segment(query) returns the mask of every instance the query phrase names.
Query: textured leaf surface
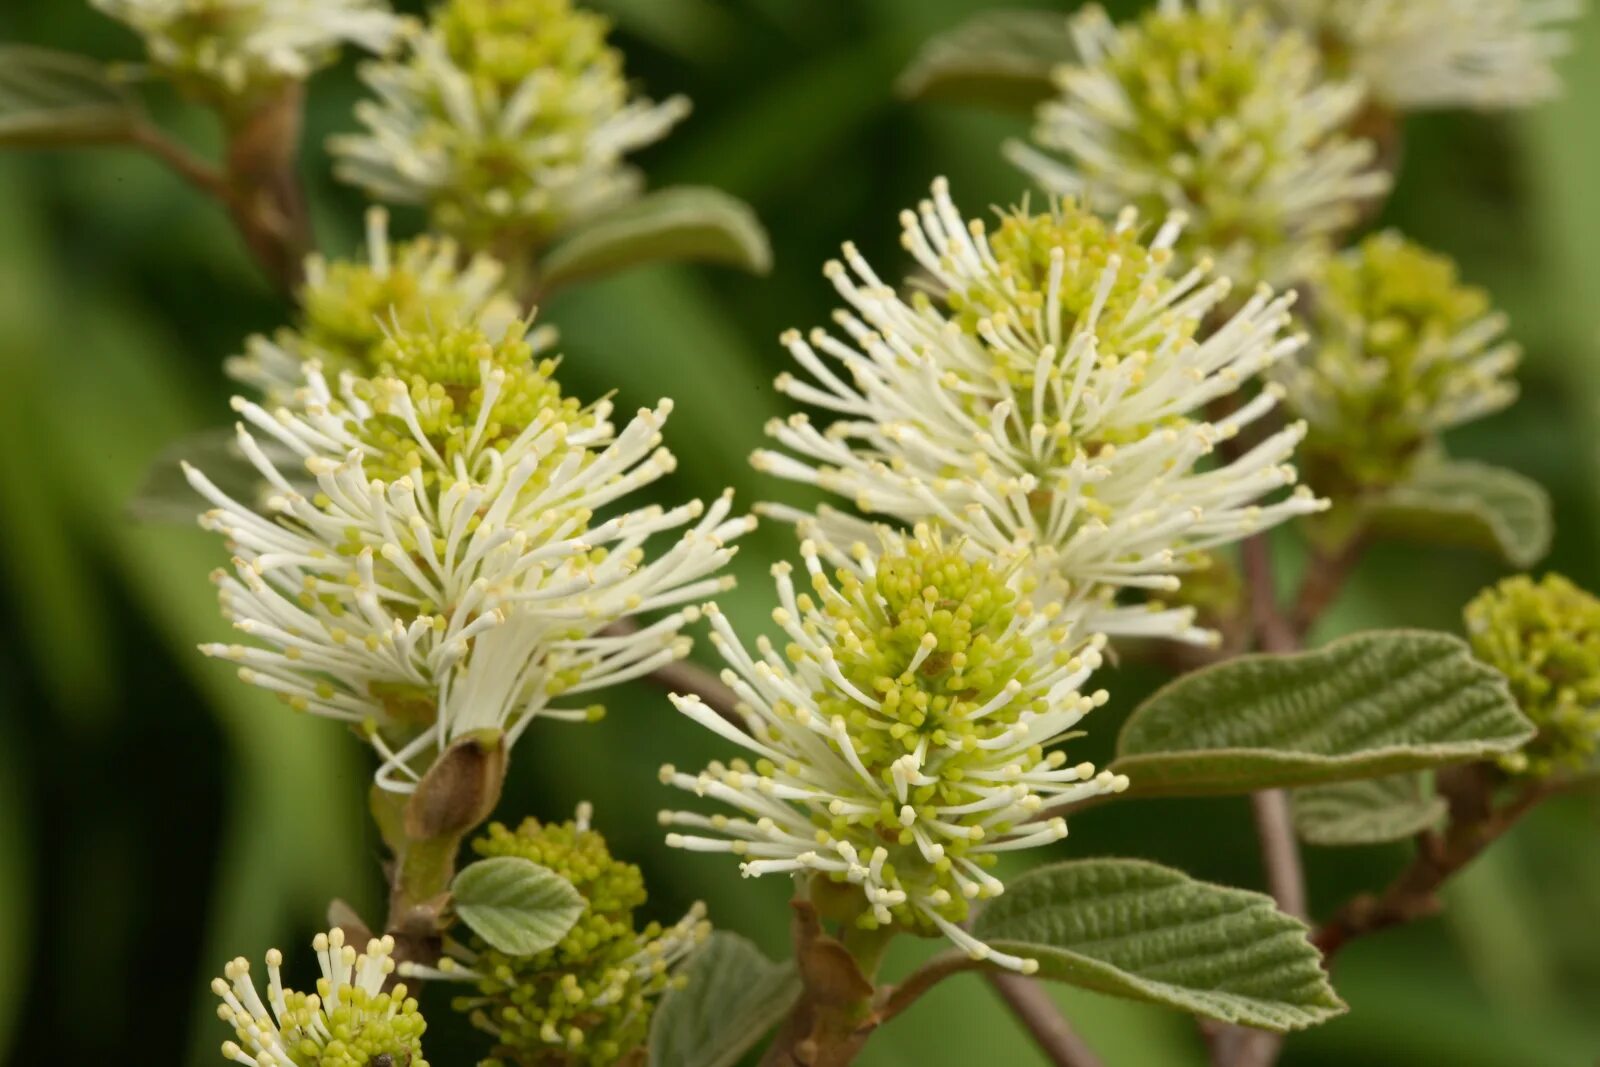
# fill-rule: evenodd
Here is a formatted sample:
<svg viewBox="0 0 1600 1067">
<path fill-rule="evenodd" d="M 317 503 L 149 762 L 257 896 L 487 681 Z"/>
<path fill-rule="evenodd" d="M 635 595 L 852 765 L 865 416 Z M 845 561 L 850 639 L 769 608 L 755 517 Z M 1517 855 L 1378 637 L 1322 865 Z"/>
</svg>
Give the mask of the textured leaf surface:
<svg viewBox="0 0 1600 1067">
<path fill-rule="evenodd" d="M 1434 795 L 1428 775 L 1422 772 L 1310 787 L 1293 792 L 1294 824 L 1299 835 L 1309 843 L 1327 846 L 1360 845 L 1402 840 L 1441 823 L 1448 808 L 1443 798 Z"/>
<path fill-rule="evenodd" d="M 1196 881 L 1178 870 L 1139 860 L 1100 859 L 1069 862 L 1038 869 L 1016 880 L 979 914 L 972 931 L 994 947 L 1040 961 L 1039 975 L 1112 994 L 1161 1004 L 1215 1019 L 1277 1031 L 1297 1030 L 1320 1023 L 1346 1010 L 1332 989 L 1304 923 L 1282 912 L 1263 894 Z"/>
<path fill-rule="evenodd" d="M 0 146 L 46 146 L 113 140 L 128 133 L 139 119 L 139 110 L 126 94 L 107 77 L 104 67 L 92 59 L 68 53 L 17 45 L 0 45 Z"/>
<path fill-rule="evenodd" d="M 691 260 L 720 263 L 763 275 L 770 269 L 772 256 L 766 232 L 749 205 L 719 190 L 701 187 L 677 187 L 651 193 L 576 230 L 555 246 L 543 260 L 543 283 L 553 287 L 651 262 Z"/>
<path fill-rule="evenodd" d="M 1539 484 L 1511 470 L 1477 462 L 1443 461 L 1423 466 L 1409 483 L 1393 488 L 1373 506 L 1370 517 L 1374 530 L 1383 535 L 1428 543 L 1459 545 L 1496 552 L 1514 567 L 1527 568 L 1547 554 L 1553 533 L 1550 496 Z"/>
<path fill-rule="evenodd" d="M 773 963 L 745 938 L 717 931 L 684 966 L 681 972 L 688 984 L 666 994 L 652 1022 L 649 1067 L 730 1067 L 784 1017 L 800 994 L 800 983 L 793 962 Z"/>
<path fill-rule="evenodd" d="M 1249 655 L 1186 675 L 1157 692 L 1131 715 L 1120 736 L 1114 769 L 1131 777 L 1132 790 L 1142 795 L 1224 793 L 1342 781 L 1419 770 L 1513 751 L 1533 736 L 1533 728 L 1516 708 L 1500 674 L 1473 659 L 1466 643 L 1450 635 L 1423 631 L 1376 631 L 1345 638 L 1317 651 L 1287 656 Z"/>
<path fill-rule="evenodd" d="M 493 947 L 515 955 L 532 955 L 559 943 L 582 914 L 586 902 L 577 889 L 555 872 L 522 857 L 504 856 L 479 860 L 467 866 L 457 875 L 451 888 L 456 915 Z"/>
<path fill-rule="evenodd" d="M 928 41 L 901 75 L 895 88 L 904 98 L 986 104 L 1011 108 L 1028 108 L 1053 94 L 1051 75 L 1055 67 L 1077 58 L 1065 13 L 1058 11 L 999 10 L 983 13 Z"/>
</svg>

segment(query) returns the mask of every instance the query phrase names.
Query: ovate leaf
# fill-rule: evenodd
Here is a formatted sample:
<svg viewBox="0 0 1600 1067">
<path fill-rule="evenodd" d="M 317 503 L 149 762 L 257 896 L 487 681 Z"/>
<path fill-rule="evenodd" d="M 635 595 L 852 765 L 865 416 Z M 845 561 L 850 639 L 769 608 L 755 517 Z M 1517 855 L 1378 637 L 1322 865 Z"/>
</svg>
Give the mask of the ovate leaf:
<svg viewBox="0 0 1600 1067">
<path fill-rule="evenodd" d="M 1000 10 L 983 13 L 927 41 L 897 81 L 896 89 L 903 98 L 985 104 L 1007 108 L 1027 109 L 1053 94 L 1052 70 L 1077 58 L 1066 14 L 1056 11 Z"/>
<path fill-rule="evenodd" d="M 1372 844 L 1405 839 L 1441 823 L 1447 812 L 1446 800 L 1434 794 L 1429 776 L 1420 772 L 1303 788 L 1293 793 L 1294 823 L 1299 836 L 1313 845 L 1336 846 Z"/>
<path fill-rule="evenodd" d="M 585 900 L 575 887 L 553 871 L 521 857 L 501 856 L 475 861 L 458 873 L 451 887 L 454 911 L 467 925 L 493 947 L 514 955 L 532 955 L 558 944 L 584 912 Z"/>
<path fill-rule="evenodd" d="M 193 524 L 197 516 L 211 505 L 188 484 L 181 467 L 186 461 L 206 475 L 221 491 L 246 504 L 256 502 L 268 485 L 238 445 L 238 432 L 230 426 L 203 430 L 179 439 L 160 451 L 151 463 L 137 491 L 127 504 L 130 517 L 145 522 Z M 303 460 L 282 444 L 263 435 L 256 438 L 256 445 L 293 484 L 303 472 Z M 305 476 L 307 493 L 313 491 L 309 476 Z"/>
<path fill-rule="evenodd" d="M 1332 989 L 1304 923 L 1278 910 L 1271 898 L 1258 893 L 1196 881 L 1180 871 L 1141 860 L 1094 859 L 1047 866 L 1020 877 L 978 915 L 972 932 L 995 948 L 1039 961 L 1041 976 L 1108 993 L 1169 1006 L 1209 1018 L 1281 1032 L 1313 1026 L 1347 1010 Z"/>
<path fill-rule="evenodd" d="M 1286 656 L 1245 656 L 1186 675 L 1157 692 L 1131 715 L 1121 734 L 1114 769 L 1131 777 L 1133 791 L 1145 795 L 1227 793 L 1351 780 L 1419 770 L 1513 752 L 1533 736 L 1534 729 L 1515 707 L 1501 674 L 1473 659 L 1465 642 L 1443 633 L 1404 630 L 1363 633 L 1337 641 L 1318 651 Z"/>
<path fill-rule="evenodd" d="M 129 134 L 139 121 L 140 111 L 136 103 L 108 76 L 102 63 L 78 55 L 18 45 L 0 45 L 0 146 L 30 147 L 92 143 L 116 140 Z"/>
<path fill-rule="evenodd" d="M 1513 567 L 1528 568 L 1548 552 L 1552 536 L 1551 502 L 1547 492 L 1537 483 L 1513 471 L 1477 462 L 1441 460 L 1422 465 L 1407 483 L 1391 488 L 1369 508 L 1369 521 L 1377 534 L 1432 544 L 1460 545 L 1498 553 Z"/>
<path fill-rule="evenodd" d="M 725 264 L 763 275 L 771 268 L 771 251 L 766 232 L 749 205 L 717 189 L 685 186 L 657 191 L 581 226 L 553 247 L 541 262 L 543 284 L 553 287 L 651 262 L 692 260 Z"/>
<path fill-rule="evenodd" d="M 687 984 L 666 994 L 651 1025 L 649 1067 L 731 1067 L 790 1011 L 800 992 L 800 981 L 793 962 L 773 963 L 745 938 L 718 931 L 693 955 L 680 972 Z"/>
</svg>

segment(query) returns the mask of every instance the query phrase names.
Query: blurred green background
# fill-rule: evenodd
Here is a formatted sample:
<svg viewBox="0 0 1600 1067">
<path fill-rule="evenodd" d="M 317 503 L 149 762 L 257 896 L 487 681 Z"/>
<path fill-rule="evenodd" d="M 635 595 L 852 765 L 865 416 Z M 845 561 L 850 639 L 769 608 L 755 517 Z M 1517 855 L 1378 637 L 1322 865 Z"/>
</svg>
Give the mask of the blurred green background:
<svg viewBox="0 0 1600 1067">
<path fill-rule="evenodd" d="M 380 901 L 379 846 L 363 819 L 368 753 L 331 723 L 293 717 L 193 651 L 223 631 L 206 577 L 222 550 L 196 529 L 135 525 L 124 510 L 152 457 L 175 437 L 228 420 L 221 359 L 288 312 L 246 258 L 221 214 L 147 159 L 96 151 L 0 157 L 0 1047 L 16 1063 L 213 1064 L 222 1037 L 205 985 L 227 957 L 308 941 L 335 895 L 374 915 Z M 662 496 L 709 495 L 732 483 L 746 503 L 788 491 L 758 482 L 743 460 L 780 404 L 769 383 L 786 358 L 775 339 L 782 328 L 823 323 L 835 300 L 818 269 L 843 239 L 855 239 L 886 274 L 903 262 L 895 214 L 946 173 L 967 210 L 1016 198 L 1024 186 L 996 151 L 1023 119 L 895 100 L 891 81 L 922 39 L 986 6 L 961 0 L 607 0 L 633 74 L 652 95 L 687 92 L 697 109 L 678 133 L 642 157 L 654 184 L 713 183 L 751 201 L 772 232 L 778 267 L 767 280 L 678 266 L 643 270 L 563 296 L 540 313 L 563 331 L 567 391 L 590 398 L 616 388 L 623 411 L 670 393 L 679 402 L 667 438 L 683 462 Z M 1409 124 L 1403 175 L 1385 220 L 1460 258 L 1466 277 L 1492 288 L 1528 350 L 1521 403 L 1455 439 L 1454 450 L 1532 474 L 1556 494 L 1559 536 L 1548 565 L 1596 588 L 1596 415 L 1600 408 L 1600 15 L 1581 23 L 1565 100 L 1516 117 L 1428 116 Z M 1335 982 L 1353 1009 L 1346 1018 L 1290 1040 L 1284 1064 L 1575 1065 L 1600 1059 L 1600 839 L 1594 800 L 1574 798 L 1540 811 L 1450 888 L 1448 917 L 1353 946 L 1340 960 Z M 559 817 L 588 797 L 618 853 L 644 865 L 661 917 L 703 897 L 718 923 L 783 952 L 782 881 L 741 882 L 728 859 L 668 852 L 652 816 L 669 799 L 653 773 L 662 760 L 698 766 L 723 746 L 673 713 L 659 693 L 640 685 L 615 693 L 601 725 L 537 729 L 519 746 L 502 815 Z M 1058 853 L 1149 855 L 1215 881 L 1262 885 L 1244 800 L 1127 802 L 1082 815 Z M 963 976 L 872 1040 L 865 1065 L 1043 1063 L 986 987 Z M 1384 623 L 1457 628 L 1461 603 L 1501 571 L 1472 554 L 1385 547 L 1374 554 L 1326 632 Z M 1113 1066 L 1203 1063 L 1193 1025 L 1177 1015 L 1086 994 L 1062 993 L 1074 1022 Z M 321 137 L 347 127 L 358 90 L 348 63 L 315 82 L 307 167 L 324 247 L 350 252 L 358 241 L 362 203 L 329 180 Z M 134 39 L 75 0 L 4 0 L 0 38 L 132 59 Z M 1357 888 L 1381 885 L 1406 859 L 1403 848 L 1310 852 L 1314 906 L 1325 911 Z M 746 625 L 760 625 L 770 594 L 765 568 L 790 548 L 787 533 L 771 526 L 745 542 L 728 608 Z M 1128 667 L 1105 676 L 1115 695 L 1082 750 L 1102 758 L 1119 718 L 1158 679 Z M 435 1001 L 430 1059 L 444 1067 L 471 1063 L 448 1011 Z M 205 116 L 161 100 L 160 116 L 202 148 L 215 144 Z M 927 947 L 907 944 L 890 965 L 903 968 Z"/>
</svg>

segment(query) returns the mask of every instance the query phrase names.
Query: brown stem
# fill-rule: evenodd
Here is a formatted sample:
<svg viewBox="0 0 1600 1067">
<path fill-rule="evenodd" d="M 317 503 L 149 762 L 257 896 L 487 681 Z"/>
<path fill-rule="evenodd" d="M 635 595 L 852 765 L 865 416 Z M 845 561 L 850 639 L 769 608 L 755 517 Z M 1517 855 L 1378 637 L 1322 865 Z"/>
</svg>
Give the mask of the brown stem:
<svg viewBox="0 0 1600 1067">
<path fill-rule="evenodd" d="M 1063 1015 L 1041 985 L 1033 979 L 1013 974 L 988 973 L 989 981 L 1053 1063 L 1059 1067 L 1101 1067 L 1102 1062 L 1092 1049 L 1073 1031 Z"/>
<path fill-rule="evenodd" d="M 702 702 L 735 727 L 748 733 L 748 723 L 738 710 L 739 696 L 712 671 L 689 660 L 679 660 L 658 668 L 648 676 L 648 680 L 674 694 L 699 697 Z M 626 617 L 605 628 L 605 633 L 612 636 L 623 635 L 637 631 L 640 625 L 634 620 Z"/>
<path fill-rule="evenodd" d="M 140 150 L 147 152 L 200 192 L 223 203 L 228 202 L 228 188 L 222 172 L 214 165 L 202 158 L 158 128 L 141 121 L 127 133 L 127 143 Z"/>
<path fill-rule="evenodd" d="M 1307 634 L 1335 600 L 1365 551 L 1368 539 L 1364 533 L 1358 532 L 1347 539 L 1335 550 L 1316 554 L 1297 592 L 1289 620 L 1295 631 L 1302 635 Z"/>
<path fill-rule="evenodd" d="M 940 982 L 957 974 L 986 967 L 984 962 L 974 959 L 964 952 L 943 952 L 927 961 L 898 985 L 881 989 L 877 999 L 877 1017 L 880 1024 L 888 1022 L 906 1010 L 923 995 Z"/>
<path fill-rule="evenodd" d="M 1417 853 L 1410 865 L 1380 894 L 1359 896 L 1345 905 L 1315 933 L 1313 940 L 1328 960 L 1352 939 L 1435 915 L 1441 907 L 1437 894 L 1446 882 L 1508 831 L 1537 804 L 1568 787 L 1568 783 L 1544 782 L 1527 786 L 1513 801 L 1497 809 L 1491 805 L 1494 777 L 1482 766 L 1460 769 L 1453 782 L 1441 781 L 1441 790 L 1450 802 L 1451 820 L 1445 832 L 1429 831 L 1419 835 Z"/>
<path fill-rule="evenodd" d="M 303 259 L 312 245 L 308 209 L 297 169 L 304 110 L 304 87 L 292 82 L 275 95 L 240 115 L 228 117 L 229 136 L 226 157 L 227 205 L 246 244 L 270 276 L 286 290 L 294 290 L 302 280 Z"/>
</svg>

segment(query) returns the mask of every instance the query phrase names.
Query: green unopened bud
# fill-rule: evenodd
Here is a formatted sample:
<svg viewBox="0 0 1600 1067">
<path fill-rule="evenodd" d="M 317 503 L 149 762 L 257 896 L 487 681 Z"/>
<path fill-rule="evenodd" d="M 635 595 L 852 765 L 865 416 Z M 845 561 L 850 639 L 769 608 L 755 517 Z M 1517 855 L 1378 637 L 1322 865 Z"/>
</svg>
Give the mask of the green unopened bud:
<svg viewBox="0 0 1600 1067">
<path fill-rule="evenodd" d="M 674 983 L 670 968 L 710 933 L 702 905 L 696 904 L 678 925 L 665 929 L 655 922 L 639 927 L 633 914 L 647 899 L 640 869 L 612 857 L 602 836 L 589 827 L 589 805 L 582 805 L 574 821 L 548 825 L 529 818 L 514 830 L 496 823 L 472 847 L 481 856 L 516 856 L 540 864 L 567 879 L 586 900 L 585 912 L 556 946 L 531 956 L 512 956 L 475 940 L 471 974 L 477 994 L 457 999 L 455 1006 L 495 1038 L 494 1056 L 483 1067 L 566 1067 L 571 1064 L 604 1067 L 617 1063 L 645 1044 L 657 997 Z"/>
<path fill-rule="evenodd" d="M 1563 577 L 1552 573 L 1537 582 L 1523 575 L 1509 578 L 1479 595 L 1464 611 L 1468 633 L 1477 656 L 1506 675 L 1517 703 L 1540 731 L 1522 752 L 1501 762 L 1506 771 L 1541 776 L 1588 765 L 1600 747 L 1600 600 Z"/>
</svg>

